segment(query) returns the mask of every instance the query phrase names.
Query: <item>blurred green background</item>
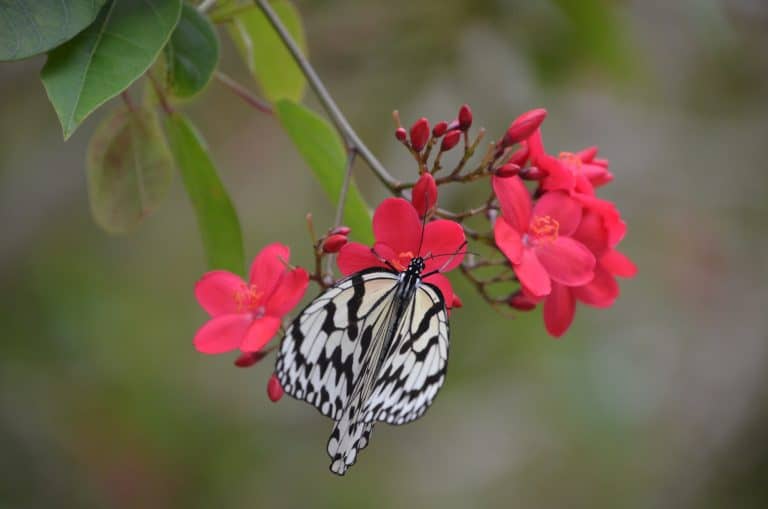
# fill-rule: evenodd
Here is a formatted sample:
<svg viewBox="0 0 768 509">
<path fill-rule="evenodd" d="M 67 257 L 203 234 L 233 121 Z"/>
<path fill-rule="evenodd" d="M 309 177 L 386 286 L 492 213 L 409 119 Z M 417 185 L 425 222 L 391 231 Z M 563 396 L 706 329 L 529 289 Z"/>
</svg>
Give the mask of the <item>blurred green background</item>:
<svg viewBox="0 0 768 509">
<path fill-rule="evenodd" d="M 361 135 L 396 175 L 413 175 L 412 161 L 393 139 L 390 110 L 398 108 L 407 124 L 424 114 L 434 120 L 451 119 L 462 102 L 471 104 L 478 124 L 496 136 L 521 112 L 542 105 L 550 110 L 543 136 L 553 152 L 599 144 L 617 179 L 601 194 L 618 203 L 631 229 L 622 247 L 640 266 L 638 278 L 623 282 L 621 299 L 609 312 L 580 307 L 574 327 L 561 341 L 547 337 L 538 312 L 509 320 L 486 307 L 459 277 L 452 278 L 466 306 L 452 314 L 452 349 L 448 381 L 432 409 L 419 421 L 399 429 L 380 424 L 357 464 L 343 480 L 329 474 L 325 445 L 332 424 L 311 407 L 287 398 L 274 405 L 264 395 L 272 360 L 243 371 L 232 366 L 233 356 L 206 357 L 195 352 L 190 339 L 205 319 L 191 291 L 206 266 L 194 216 L 177 176 L 169 200 L 132 236 L 109 237 L 90 218 L 84 174 L 85 148 L 103 110 L 65 142 L 38 78 L 44 57 L 0 66 L 0 307 L 0 508 L 509 507 L 765 507 L 768 503 L 768 319 L 766 213 L 768 113 L 768 7 L 763 0 L 599 1 L 452 0 L 376 2 L 299 0 L 313 63 Z M 291 244 L 296 262 L 311 262 L 303 216 L 311 210 L 319 225 L 328 225 L 334 212 L 276 121 L 248 108 L 219 84 L 212 83 L 201 98 L 185 107 L 207 139 L 240 215 L 249 258 L 271 240 Z M 255 88 L 224 32 L 222 69 Z M 456 210 L 485 195 L 479 189 L 445 189 L 441 203 Z M 356 175 L 371 204 L 387 196 L 360 163 Z"/>
</svg>

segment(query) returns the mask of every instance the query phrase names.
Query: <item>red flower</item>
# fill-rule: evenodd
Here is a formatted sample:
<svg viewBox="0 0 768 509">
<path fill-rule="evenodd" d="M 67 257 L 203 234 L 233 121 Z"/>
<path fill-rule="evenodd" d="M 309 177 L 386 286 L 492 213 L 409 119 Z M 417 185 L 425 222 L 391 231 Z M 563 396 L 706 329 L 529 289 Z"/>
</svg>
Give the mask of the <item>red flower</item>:
<svg viewBox="0 0 768 509">
<path fill-rule="evenodd" d="M 465 241 L 464 229 L 458 223 L 448 220 L 437 220 L 429 222 L 425 225 L 420 250 L 419 245 L 422 235 L 422 227 L 418 212 L 411 203 L 401 198 L 387 198 L 376 209 L 373 219 L 373 228 L 376 241 L 373 248 L 353 241 L 345 245 L 338 254 L 337 262 L 340 270 L 345 276 L 372 267 L 387 267 L 387 261 L 397 270 L 405 270 L 413 257 L 422 256 L 425 260 L 425 268 L 423 274 L 440 271 L 425 278 L 425 281 L 438 287 L 442 293 L 447 307 L 452 307 L 454 302 L 454 294 L 449 280 L 442 274 L 455 268 L 461 263 L 465 251 L 462 247 Z M 441 255 L 436 258 L 429 255 Z"/>
<path fill-rule="evenodd" d="M 581 302 L 592 307 L 605 308 L 612 306 L 619 294 L 619 287 L 614 276 L 630 278 L 637 274 L 637 269 L 633 262 L 623 254 L 615 250 L 611 250 L 598 259 L 595 269 L 595 276 L 588 284 L 577 287 L 571 287 L 556 283 L 552 284 L 552 292 L 544 299 L 543 314 L 546 329 L 549 334 L 555 337 L 561 337 L 570 326 L 574 318 L 576 302 Z"/>
<path fill-rule="evenodd" d="M 493 188 L 501 206 L 502 217 L 497 219 L 494 230 L 496 244 L 512 263 L 519 281 L 535 296 L 545 296 L 551 292 L 553 282 L 574 286 L 586 284 L 594 277 L 595 256 L 584 245 L 571 237 L 581 222 L 582 210 L 580 204 L 563 192 L 546 192 L 533 207 L 530 194 L 519 177 L 501 178 L 493 176 Z"/>
<path fill-rule="evenodd" d="M 537 129 L 528 139 L 531 163 L 544 170 L 547 174 L 542 183 L 544 190 L 557 190 L 574 191 L 590 195 L 594 194 L 594 188 L 599 187 L 613 180 L 613 175 L 607 170 L 608 162 L 604 160 L 596 160 L 597 147 L 590 147 L 578 153 L 562 152 L 556 157 L 547 154 L 543 145 L 540 129 Z"/>
<path fill-rule="evenodd" d="M 289 248 L 277 243 L 266 246 L 256 257 L 251 265 L 248 284 L 232 272 L 221 270 L 208 272 L 196 283 L 195 292 L 198 303 L 213 317 L 195 334 L 194 343 L 198 351 L 209 354 L 224 353 L 238 348 L 244 352 L 256 352 L 262 349 L 277 332 L 281 325 L 282 319 L 301 299 L 307 289 L 309 277 L 306 271 L 300 268 L 290 269 L 287 265 L 290 254 Z"/>
</svg>

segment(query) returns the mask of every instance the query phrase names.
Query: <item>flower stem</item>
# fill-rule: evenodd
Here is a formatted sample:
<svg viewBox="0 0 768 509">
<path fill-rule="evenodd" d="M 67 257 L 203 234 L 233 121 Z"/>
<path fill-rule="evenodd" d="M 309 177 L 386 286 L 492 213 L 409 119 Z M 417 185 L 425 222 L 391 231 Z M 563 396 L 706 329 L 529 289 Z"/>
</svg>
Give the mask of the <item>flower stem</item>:
<svg viewBox="0 0 768 509">
<path fill-rule="evenodd" d="M 309 62 L 304 56 L 285 26 L 269 4 L 268 0 L 253 0 L 263 12 L 302 71 L 338 131 L 349 147 L 359 153 L 380 181 L 392 192 L 398 194 L 399 181 L 392 176 L 361 140 L 346 119 Z"/>
<path fill-rule="evenodd" d="M 243 86 L 227 75 L 217 70 L 214 74 L 215 78 L 248 104 L 254 108 L 266 114 L 273 115 L 273 110 L 269 104 L 253 95 Z"/>
</svg>

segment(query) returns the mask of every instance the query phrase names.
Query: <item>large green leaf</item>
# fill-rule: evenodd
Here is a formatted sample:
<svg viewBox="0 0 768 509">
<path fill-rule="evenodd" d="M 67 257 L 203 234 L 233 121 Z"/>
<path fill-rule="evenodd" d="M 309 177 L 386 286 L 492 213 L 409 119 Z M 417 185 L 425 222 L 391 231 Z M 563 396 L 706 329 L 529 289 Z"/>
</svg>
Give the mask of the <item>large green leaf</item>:
<svg viewBox="0 0 768 509">
<path fill-rule="evenodd" d="M 165 125 L 171 147 L 187 191 L 195 210 L 210 269 L 225 269 L 240 274 L 244 274 L 245 266 L 242 237 L 239 220 L 233 205 L 218 176 L 215 166 L 208 153 L 203 140 L 187 119 L 179 113 L 174 113 L 167 118 Z"/>
<path fill-rule="evenodd" d="M 188 4 L 184 4 L 181 17 L 166 47 L 167 74 L 170 91 L 177 97 L 190 97 L 201 91 L 208 83 L 216 67 L 219 56 L 219 41 L 215 30 L 211 22 L 196 9 Z"/>
<path fill-rule="evenodd" d="M 73 39 L 52 51 L 42 71 L 42 79 L 49 97 L 56 111 L 62 126 L 65 139 L 69 137 L 80 123 L 99 106 L 124 90 L 150 67 L 169 38 L 179 19 L 181 8 L 181 0 L 114 0 L 105 7 L 92 25 Z"/>
<path fill-rule="evenodd" d="M 304 106 L 286 99 L 276 102 L 276 113 L 284 128 L 329 197 L 336 204 L 338 200 L 346 171 L 347 157 L 344 146 L 332 126 L 324 119 Z M 352 236 L 365 243 L 373 243 L 373 237 L 370 218 L 370 212 L 355 183 L 351 181 L 348 191 L 343 215 L 345 224 L 352 229 Z"/>
<path fill-rule="evenodd" d="M 124 233 L 134 228 L 148 215 L 152 212 L 166 195 L 172 179 L 173 162 L 154 111 L 146 108 L 130 109 L 122 106 L 103 121 L 90 140 L 87 156 L 87 179 L 92 212 L 97 223 L 110 233 Z"/>
<path fill-rule="evenodd" d="M 93 22 L 106 0 L 0 0 L 0 60 L 17 60 L 45 52 L 62 44 L 76 35 Z"/>
<path fill-rule="evenodd" d="M 250 9 L 234 15 L 229 32 L 252 73 L 260 85 L 266 98 L 272 102 L 284 98 L 299 102 L 303 96 L 306 81 L 302 72 L 285 46 L 260 9 Z M 300 15 L 292 3 L 286 0 L 279 0 L 270 4 L 303 52 L 306 55 L 305 35 Z"/>
</svg>

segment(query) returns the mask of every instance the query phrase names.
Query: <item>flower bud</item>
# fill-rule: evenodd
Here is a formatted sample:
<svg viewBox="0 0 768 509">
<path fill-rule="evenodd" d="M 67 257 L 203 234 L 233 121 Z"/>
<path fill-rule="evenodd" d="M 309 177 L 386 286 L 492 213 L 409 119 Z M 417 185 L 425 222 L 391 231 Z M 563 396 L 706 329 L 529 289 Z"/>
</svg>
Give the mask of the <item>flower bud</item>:
<svg viewBox="0 0 768 509">
<path fill-rule="evenodd" d="M 504 147 L 507 147 L 524 140 L 531 136 L 539 127 L 547 115 L 547 111 L 542 108 L 538 108 L 527 112 L 521 115 L 511 123 L 501 142 Z"/>
<path fill-rule="evenodd" d="M 510 155 L 508 162 L 522 167 L 528 159 L 529 153 L 528 143 L 523 143 L 523 145 Z"/>
<path fill-rule="evenodd" d="M 426 118 L 422 117 L 414 123 L 410 130 L 410 139 L 412 148 L 417 152 L 420 152 L 425 146 L 428 140 L 430 133 L 430 127 L 429 122 Z"/>
<path fill-rule="evenodd" d="M 448 123 L 445 121 L 441 121 L 436 124 L 435 125 L 432 130 L 432 135 L 436 138 L 442 137 L 446 132 L 447 131 Z"/>
<path fill-rule="evenodd" d="M 535 166 L 531 166 L 521 169 L 518 175 L 524 180 L 537 181 L 542 179 L 548 175 L 548 173 L 540 168 Z"/>
<path fill-rule="evenodd" d="M 463 104 L 460 108 L 458 115 L 458 119 L 459 129 L 463 131 L 467 130 L 471 127 L 473 118 L 471 109 L 467 104 Z"/>
<path fill-rule="evenodd" d="M 454 293 L 451 307 L 454 308 L 459 308 L 463 307 L 463 303 L 459 296 L 455 294 Z"/>
<path fill-rule="evenodd" d="M 536 308 L 536 303 L 529 298 L 521 291 L 517 291 L 509 297 L 508 302 L 509 306 L 520 311 L 530 311 Z"/>
<path fill-rule="evenodd" d="M 459 124 L 458 120 L 452 120 L 454 121 L 449 122 L 447 126 L 447 131 L 451 131 L 458 130 L 459 128 Z"/>
<path fill-rule="evenodd" d="M 348 236 L 351 231 L 350 227 L 344 226 L 339 226 L 335 227 L 329 231 L 329 235 L 339 234 L 341 235 Z"/>
<path fill-rule="evenodd" d="M 596 156 L 598 152 L 598 146 L 592 146 L 584 149 L 576 153 L 576 154 L 581 161 L 587 163 L 591 162 Z"/>
<path fill-rule="evenodd" d="M 437 187 L 433 176 L 429 173 L 425 172 L 421 176 L 413 188 L 412 199 L 412 204 L 419 214 L 419 216 L 424 216 L 435 207 L 437 199 Z"/>
<path fill-rule="evenodd" d="M 461 138 L 462 132 L 458 130 L 454 130 L 447 133 L 442 141 L 440 151 L 446 151 L 450 150 L 454 148 Z"/>
<path fill-rule="evenodd" d="M 243 368 L 249 367 L 257 363 L 261 360 L 266 356 L 266 352 L 262 351 L 258 351 L 256 352 L 242 352 L 238 358 L 234 361 L 234 365 L 238 367 Z"/>
<path fill-rule="evenodd" d="M 281 385 L 275 373 L 273 373 L 268 382 L 267 387 L 267 394 L 269 398 L 272 402 L 276 402 L 280 400 L 284 394 L 284 390 Z"/>
<path fill-rule="evenodd" d="M 323 252 L 328 253 L 337 253 L 348 241 L 347 236 L 342 234 L 333 234 L 328 237 L 323 241 L 322 248 Z"/>
<path fill-rule="evenodd" d="M 516 164 L 512 163 L 507 163 L 499 167 L 495 172 L 496 176 L 503 178 L 511 177 L 517 175 L 520 171 L 520 166 Z"/>
<path fill-rule="evenodd" d="M 401 142 L 405 142 L 407 137 L 407 133 L 405 129 L 401 127 L 395 130 L 395 138 Z"/>
</svg>

